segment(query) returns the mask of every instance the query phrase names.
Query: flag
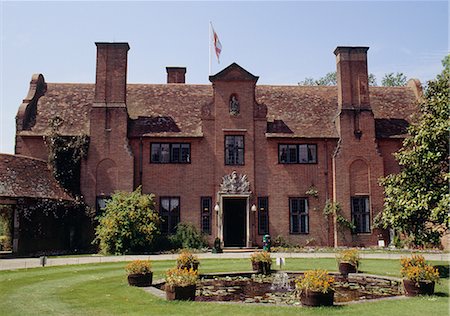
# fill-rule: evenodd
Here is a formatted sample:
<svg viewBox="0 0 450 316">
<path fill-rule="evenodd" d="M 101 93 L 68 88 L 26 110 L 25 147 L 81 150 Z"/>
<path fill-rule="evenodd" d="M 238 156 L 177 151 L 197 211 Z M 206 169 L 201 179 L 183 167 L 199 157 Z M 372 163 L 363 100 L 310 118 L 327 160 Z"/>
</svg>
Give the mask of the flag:
<svg viewBox="0 0 450 316">
<path fill-rule="evenodd" d="M 218 63 L 220 63 L 220 59 L 219 59 L 221 51 L 222 51 L 222 46 L 217 34 L 214 29 L 211 22 L 211 26 L 213 35 L 213 42 L 215 50 L 216 55 L 217 57 Z"/>
</svg>

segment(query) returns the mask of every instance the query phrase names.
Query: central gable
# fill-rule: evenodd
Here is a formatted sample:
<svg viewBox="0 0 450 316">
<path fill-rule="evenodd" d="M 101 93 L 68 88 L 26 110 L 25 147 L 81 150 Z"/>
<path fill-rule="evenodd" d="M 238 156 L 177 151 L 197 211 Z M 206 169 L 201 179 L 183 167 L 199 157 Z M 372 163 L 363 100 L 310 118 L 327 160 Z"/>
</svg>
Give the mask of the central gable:
<svg viewBox="0 0 450 316">
<path fill-rule="evenodd" d="M 255 83 L 256 83 L 259 78 L 258 76 L 255 76 L 240 66 L 236 63 L 233 63 L 215 75 L 209 76 L 209 80 L 214 83 L 214 82 L 219 81 L 251 81 Z"/>
</svg>

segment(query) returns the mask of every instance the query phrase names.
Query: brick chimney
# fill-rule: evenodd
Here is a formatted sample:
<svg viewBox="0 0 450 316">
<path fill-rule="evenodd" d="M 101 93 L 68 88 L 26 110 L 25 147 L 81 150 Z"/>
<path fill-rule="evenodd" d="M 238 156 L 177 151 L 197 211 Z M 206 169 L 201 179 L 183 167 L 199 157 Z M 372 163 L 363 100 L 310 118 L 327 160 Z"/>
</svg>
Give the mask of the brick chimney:
<svg viewBox="0 0 450 316">
<path fill-rule="evenodd" d="M 334 52 L 336 56 L 337 70 L 338 102 L 339 110 L 346 109 L 370 110 L 370 106 L 368 84 L 368 79 L 367 56 L 368 47 L 337 47 Z"/>
<path fill-rule="evenodd" d="M 186 67 L 166 67 L 167 75 L 167 82 L 168 84 L 175 83 L 185 83 L 185 81 Z"/>
<path fill-rule="evenodd" d="M 107 103 L 126 104 L 127 67 L 127 54 L 130 47 L 129 47 L 128 43 L 112 43 L 96 42 L 97 50 L 96 79 L 94 103 Z"/>
</svg>

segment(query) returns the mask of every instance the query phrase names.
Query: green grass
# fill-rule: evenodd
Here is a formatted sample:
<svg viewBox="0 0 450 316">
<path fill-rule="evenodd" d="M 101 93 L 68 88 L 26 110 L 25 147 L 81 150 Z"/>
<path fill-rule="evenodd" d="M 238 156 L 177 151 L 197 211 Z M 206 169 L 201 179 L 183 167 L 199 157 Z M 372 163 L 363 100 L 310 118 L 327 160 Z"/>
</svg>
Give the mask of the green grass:
<svg viewBox="0 0 450 316">
<path fill-rule="evenodd" d="M 400 300 L 373 302 L 328 308 L 311 308 L 209 303 L 189 302 L 169 302 L 156 298 L 140 289 L 128 286 L 123 268 L 126 263 L 113 263 L 67 266 L 51 267 L 11 271 L 0 271 L 0 315 L 161 315 L 310 315 L 409 315 L 447 315 L 449 310 L 449 293 L 448 262 L 431 262 L 435 265 L 446 266 L 446 277 L 436 286 L 436 296 L 411 298 Z M 200 272 L 237 271 L 249 270 L 250 266 L 249 260 L 241 259 L 208 260 L 201 261 Z M 399 277 L 400 266 L 398 260 L 367 260 L 362 261 L 361 269 L 365 272 Z M 303 270 L 317 268 L 324 268 L 332 271 L 336 270 L 336 259 L 287 259 L 286 270 Z M 162 278 L 165 270 L 173 266 L 175 261 L 153 261 L 154 279 Z"/>
</svg>

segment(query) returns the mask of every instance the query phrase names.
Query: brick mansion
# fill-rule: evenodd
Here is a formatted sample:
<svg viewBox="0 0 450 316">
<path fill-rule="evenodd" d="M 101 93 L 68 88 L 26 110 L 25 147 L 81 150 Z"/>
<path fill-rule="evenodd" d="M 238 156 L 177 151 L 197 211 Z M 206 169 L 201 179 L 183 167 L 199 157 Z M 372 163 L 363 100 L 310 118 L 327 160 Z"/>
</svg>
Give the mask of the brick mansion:
<svg viewBox="0 0 450 316">
<path fill-rule="evenodd" d="M 389 243 L 389 233 L 374 226 L 374 218 L 383 210 L 383 190 L 379 183 L 380 178 L 400 170 L 393 155 L 401 146 L 421 93 L 420 82 L 411 79 L 406 87 L 373 87 L 368 85 L 367 47 L 337 47 L 334 52 L 337 69 L 337 86 L 293 86 L 257 85 L 258 77 L 234 63 L 209 78 L 211 85 L 186 84 L 186 67 L 167 67 L 167 84 L 131 84 L 127 82 L 127 55 L 130 48 L 127 43 L 97 43 L 96 84 L 74 83 L 47 83 L 41 74 L 33 75 L 28 95 L 20 106 L 16 119 L 16 155 L 47 160 L 48 151 L 43 138 L 49 131 L 49 121 L 57 116 L 61 122 L 59 133 L 69 136 L 87 135 L 89 144 L 87 156 L 81 160 L 79 190 L 87 204 L 99 210 L 116 190 L 131 191 L 141 186 L 142 192 L 154 194 L 157 210 L 162 218 L 161 233 L 172 234 L 179 222 L 189 222 L 205 233 L 211 245 L 218 236 L 226 247 L 251 247 L 261 245 L 262 235 L 281 236 L 291 244 L 322 246 L 375 246 L 380 238 Z M 339 205 L 339 214 L 354 225 L 353 229 L 342 226 L 333 214 L 324 215 L 324 208 Z"/>
</svg>

